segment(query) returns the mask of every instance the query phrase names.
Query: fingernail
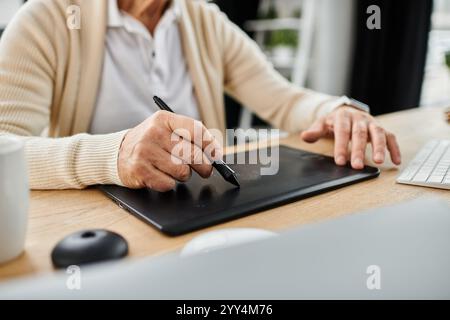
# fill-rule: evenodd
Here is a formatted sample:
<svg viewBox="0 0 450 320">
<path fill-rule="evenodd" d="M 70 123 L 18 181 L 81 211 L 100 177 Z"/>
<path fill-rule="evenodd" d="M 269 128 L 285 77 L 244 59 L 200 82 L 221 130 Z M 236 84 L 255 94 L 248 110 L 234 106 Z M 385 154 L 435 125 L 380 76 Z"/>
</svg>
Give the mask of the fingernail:
<svg viewBox="0 0 450 320">
<path fill-rule="evenodd" d="M 337 164 L 341 165 L 345 165 L 346 161 L 346 158 L 343 156 L 338 156 L 337 160 Z"/>
<path fill-rule="evenodd" d="M 363 167 L 364 165 L 363 161 L 361 160 L 363 159 L 357 158 L 354 160 L 354 165 L 358 167 Z"/>
<path fill-rule="evenodd" d="M 375 161 L 379 162 L 383 162 L 384 161 L 384 157 L 383 153 L 379 152 L 380 153 L 376 153 L 375 157 Z"/>
</svg>

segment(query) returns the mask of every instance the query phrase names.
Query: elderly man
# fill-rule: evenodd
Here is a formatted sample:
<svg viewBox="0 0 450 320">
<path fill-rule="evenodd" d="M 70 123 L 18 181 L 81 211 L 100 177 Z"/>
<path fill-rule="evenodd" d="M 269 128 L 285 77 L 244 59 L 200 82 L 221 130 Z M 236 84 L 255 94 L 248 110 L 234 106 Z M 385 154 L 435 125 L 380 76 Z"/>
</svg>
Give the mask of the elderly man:
<svg viewBox="0 0 450 320">
<path fill-rule="evenodd" d="M 387 149 L 395 165 L 400 163 L 400 152 L 394 135 L 382 129 L 369 114 L 359 109 L 358 104 L 294 86 L 281 77 L 266 60 L 256 44 L 226 18 L 215 5 L 192 0 L 34 0 L 24 6 L 7 28 L 0 44 L 0 133 L 20 136 L 25 142 L 31 185 L 35 189 L 80 188 L 95 184 L 116 184 L 134 188 L 147 187 L 160 191 L 171 190 L 176 182 L 189 180 L 192 169 L 206 179 L 213 169 L 204 153 L 205 146 L 184 138 L 183 143 L 191 145 L 194 155 L 205 160 L 201 162 L 183 158 L 181 162 L 171 161 L 172 133 L 180 128 L 192 131 L 200 119 L 204 136 L 211 138 L 208 129 L 225 130 L 223 92 L 227 92 L 274 126 L 291 132 L 302 131 L 301 139 L 312 142 L 331 134 L 335 140 L 335 162 L 344 166 L 349 160 L 355 169 L 362 169 L 366 145 L 371 142 L 374 162 L 383 164 Z M 173 108 L 177 115 L 158 110 L 152 99 L 153 94 L 161 96 Z M 67 13 L 80 14 L 80 28 L 70 28 Z M 351 153 L 347 149 L 351 140 Z"/>
</svg>

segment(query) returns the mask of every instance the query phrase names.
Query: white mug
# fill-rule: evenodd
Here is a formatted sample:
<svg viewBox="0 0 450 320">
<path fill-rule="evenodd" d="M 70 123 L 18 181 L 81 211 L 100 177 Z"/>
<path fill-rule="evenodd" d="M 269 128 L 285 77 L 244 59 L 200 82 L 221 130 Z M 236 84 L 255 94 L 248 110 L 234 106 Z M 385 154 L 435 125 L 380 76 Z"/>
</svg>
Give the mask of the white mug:
<svg viewBox="0 0 450 320">
<path fill-rule="evenodd" d="M 20 140 L 14 137 L 8 136 L 0 136 L 0 263 L 6 262 L 20 255 L 24 248 L 25 238 L 27 226 L 29 199 L 29 192 L 26 163 L 24 151 L 24 143 Z"/>
</svg>

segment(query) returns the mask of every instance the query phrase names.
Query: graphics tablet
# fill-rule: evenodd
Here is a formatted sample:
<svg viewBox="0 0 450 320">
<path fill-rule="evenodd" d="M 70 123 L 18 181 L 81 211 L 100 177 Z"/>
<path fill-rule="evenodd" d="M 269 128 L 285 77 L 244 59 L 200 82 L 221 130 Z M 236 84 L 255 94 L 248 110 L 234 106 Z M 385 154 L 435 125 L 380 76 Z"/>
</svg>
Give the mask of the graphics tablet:
<svg viewBox="0 0 450 320">
<path fill-rule="evenodd" d="M 378 176 L 379 169 L 367 166 L 362 170 L 354 170 L 348 166 L 342 167 L 335 165 L 333 158 L 283 146 L 279 146 L 279 171 L 274 175 L 261 175 L 261 168 L 267 168 L 262 160 L 255 164 L 232 164 L 227 160 L 231 167 L 237 174 L 241 188 L 236 187 L 227 182 L 216 172 L 208 179 L 202 179 L 195 172 L 187 183 L 179 183 L 174 190 L 162 193 L 145 188 L 136 190 L 112 185 L 98 186 L 106 195 L 115 201 L 123 208 L 164 233 L 173 236 L 178 235 L 255 213 L 260 211 L 287 203 Z M 244 154 L 249 160 L 249 151 Z M 235 159 L 240 159 L 238 154 Z"/>
</svg>

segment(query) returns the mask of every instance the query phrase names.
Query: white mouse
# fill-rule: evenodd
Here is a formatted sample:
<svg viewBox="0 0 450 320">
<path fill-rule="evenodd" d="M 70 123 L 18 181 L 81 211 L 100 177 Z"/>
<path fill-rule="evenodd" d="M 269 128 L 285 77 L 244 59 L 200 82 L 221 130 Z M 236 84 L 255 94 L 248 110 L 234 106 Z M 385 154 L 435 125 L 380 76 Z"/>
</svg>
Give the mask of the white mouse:
<svg viewBox="0 0 450 320">
<path fill-rule="evenodd" d="M 199 235 L 187 243 L 182 250 L 180 254 L 181 257 L 187 257 L 205 253 L 242 244 L 265 239 L 277 236 L 278 234 L 274 232 L 262 229 L 248 228 L 229 228 L 209 232 Z"/>
</svg>

